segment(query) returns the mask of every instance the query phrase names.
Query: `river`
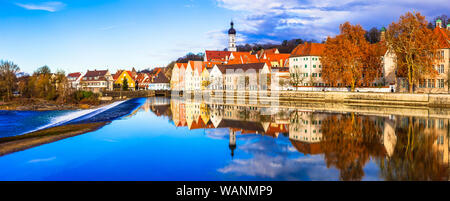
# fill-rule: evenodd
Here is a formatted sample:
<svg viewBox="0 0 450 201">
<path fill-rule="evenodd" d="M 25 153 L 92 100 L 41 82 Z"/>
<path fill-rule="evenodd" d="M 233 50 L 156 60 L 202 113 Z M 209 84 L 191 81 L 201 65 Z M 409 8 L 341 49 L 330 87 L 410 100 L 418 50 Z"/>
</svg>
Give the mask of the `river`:
<svg viewBox="0 0 450 201">
<path fill-rule="evenodd" d="M 238 105 L 179 99 L 157 98 L 137 98 L 93 110 L 38 112 L 16 111 L 0 111 L 0 150 L 6 149 L 6 145 L 1 143 L 1 138 L 10 137 L 8 142 L 20 147 L 21 143 L 14 144 L 14 138 L 35 131 L 45 134 L 48 130 L 80 125 L 84 128 L 96 124 L 95 128 L 69 137 L 59 138 L 11 151 L 0 157 L 0 181 L 64 181 L 68 180 L 109 181 L 138 181 L 142 180 L 161 181 L 183 180 L 194 181 L 225 180 L 274 180 L 278 181 L 295 180 L 372 180 L 449 180 L 449 118 L 444 115 L 438 117 L 394 113 L 388 114 L 365 112 L 347 112 L 340 109 L 328 110 L 314 106 L 266 107 L 255 105 Z"/>
</svg>

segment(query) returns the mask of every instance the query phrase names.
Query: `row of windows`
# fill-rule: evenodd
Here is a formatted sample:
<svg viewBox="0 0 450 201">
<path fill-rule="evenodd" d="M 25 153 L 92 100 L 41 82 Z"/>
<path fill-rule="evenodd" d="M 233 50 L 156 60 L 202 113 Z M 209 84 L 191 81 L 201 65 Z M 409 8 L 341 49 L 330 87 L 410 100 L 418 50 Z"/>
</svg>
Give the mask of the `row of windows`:
<svg viewBox="0 0 450 201">
<path fill-rule="evenodd" d="M 312 77 L 322 77 L 322 74 L 320 73 L 312 73 Z M 298 78 L 299 76 L 299 74 L 295 73 L 291 73 L 291 77 L 294 78 Z M 302 73 L 302 75 L 301 73 L 302 77 L 309 77 L 309 73 Z"/>
<path fill-rule="evenodd" d="M 95 82 L 93 83 L 89 82 L 88 81 L 87 86 L 104 86 L 107 84 L 104 82 Z"/>
<path fill-rule="evenodd" d="M 294 65 L 294 68 L 298 68 L 299 66 L 298 65 Z M 313 65 L 313 68 L 317 68 L 317 65 Z M 308 68 L 308 66 L 309 65 L 305 64 L 305 68 Z M 322 66 L 320 65 L 318 65 L 318 68 L 322 68 Z"/>
<path fill-rule="evenodd" d="M 423 79 L 425 80 L 420 80 L 419 83 L 419 88 L 443 88 L 445 87 L 445 83 L 444 79 L 436 79 L 438 80 L 432 79 Z M 436 80 L 437 82 L 437 87 L 436 84 Z"/>
<path fill-rule="evenodd" d="M 305 61 L 309 60 L 309 58 L 307 57 L 303 57 L 302 60 Z M 316 57 L 312 57 L 313 62 L 314 61 L 318 61 L 318 58 Z M 293 61 L 299 61 L 299 58 L 294 58 Z"/>
<path fill-rule="evenodd" d="M 97 80 L 99 79 L 99 77 L 95 77 L 94 79 L 91 77 L 83 77 L 83 80 Z M 88 78 L 89 78 L 90 79 L 88 79 Z"/>
</svg>

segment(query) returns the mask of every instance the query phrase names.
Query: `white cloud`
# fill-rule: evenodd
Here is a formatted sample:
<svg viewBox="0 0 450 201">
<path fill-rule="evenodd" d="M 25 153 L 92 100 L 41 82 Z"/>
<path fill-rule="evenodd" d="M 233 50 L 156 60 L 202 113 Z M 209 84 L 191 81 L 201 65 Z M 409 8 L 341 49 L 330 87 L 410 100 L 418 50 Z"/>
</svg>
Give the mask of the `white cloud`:
<svg viewBox="0 0 450 201">
<path fill-rule="evenodd" d="M 45 162 L 51 161 L 56 159 L 56 157 L 51 157 L 49 158 L 34 159 L 28 161 L 28 163 L 32 163 Z"/>
<path fill-rule="evenodd" d="M 38 4 L 34 4 L 30 3 L 28 4 L 16 3 L 16 5 L 25 9 L 30 10 L 39 10 L 51 12 L 55 12 L 60 10 L 64 8 L 66 6 L 64 3 L 60 2 L 45 2 Z"/>
<path fill-rule="evenodd" d="M 397 1 L 385 0 L 378 1 L 354 0 L 343 0 L 339 1 L 331 0 L 216 0 L 218 6 L 236 12 L 235 21 L 237 31 L 247 36 L 248 42 L 255 42 L 265 38 L 275 40 L 298 38 L 322 40 L 329 36 L 336 34 L 339 30 L 339 25 L 349 20 L 352 24 L 360 24 L 367 29 L 374 27 L 388 26 L 392 21 L 396 21 L 400 16 L 409 11 L 418 11 L 430 18 L 446 13 L 450 7 L 447 0 L 430 0 L 425 2 L 416 0 L 401 0 Z"/>
</svg>

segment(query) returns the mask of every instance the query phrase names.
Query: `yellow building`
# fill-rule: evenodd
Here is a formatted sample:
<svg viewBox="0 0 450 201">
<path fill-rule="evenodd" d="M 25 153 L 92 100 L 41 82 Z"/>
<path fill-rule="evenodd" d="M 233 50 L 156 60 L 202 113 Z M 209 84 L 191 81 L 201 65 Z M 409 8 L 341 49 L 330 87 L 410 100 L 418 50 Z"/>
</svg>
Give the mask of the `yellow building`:
<svg viewBox="0 0 450 201">
<path fill-rule="evenodd" d="M 123 82 L 123 81 L 126 77 L 127 80 L 129 89 L 130 89 L 134 90 L 136 85 L 136 84 L 133 77 L 130 75 L 132 75 L 131 71 L 129 71 L 119 70 L 114 76 L 114 84 L 122 86 Z"/>
</svg>

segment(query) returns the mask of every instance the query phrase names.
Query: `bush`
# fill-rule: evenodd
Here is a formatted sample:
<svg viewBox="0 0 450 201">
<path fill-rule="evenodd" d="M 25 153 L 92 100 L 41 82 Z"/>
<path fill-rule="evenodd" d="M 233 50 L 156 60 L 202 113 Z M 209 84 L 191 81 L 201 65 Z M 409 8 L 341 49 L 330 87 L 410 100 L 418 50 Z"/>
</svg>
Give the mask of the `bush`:
<svg viewBox="0 0 450 201">
<path fill-rule="evenodd" d="M 77 91 L 72 94 L 73 100 L 76 103 L 87 104 L 96 105 L 100 103 L 99 98 L 98 100 L 99 95 L 90 91 Z"/>
</svg>

